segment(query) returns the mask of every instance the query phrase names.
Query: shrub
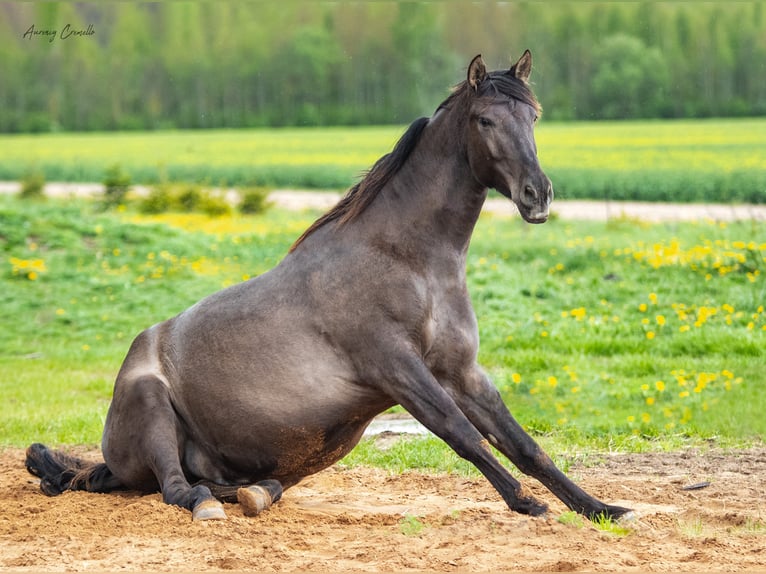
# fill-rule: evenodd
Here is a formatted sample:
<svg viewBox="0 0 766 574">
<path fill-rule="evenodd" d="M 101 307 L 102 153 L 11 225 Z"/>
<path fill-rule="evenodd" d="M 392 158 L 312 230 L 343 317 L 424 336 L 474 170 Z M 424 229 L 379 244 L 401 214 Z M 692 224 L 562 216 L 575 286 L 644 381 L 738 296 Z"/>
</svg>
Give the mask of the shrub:
<svg viewBox="0 0 766 574">
<path fill-rule="evenodd" d="M 241 190 L 241 196 L 242 200 L 239 209 L 242 214 L 256 214 L 265 212 L 269 206 L 268 197 L 270 190 L 264 187 L 249 187 Z"/>
<path fill-rule="evenodd" d="M 200 204 L 200 211 L 212 217 L 216 217 L 230 214 L 232 210 L 230 205 L 225 198 L 208 192 L 208 193 L 203 194 Z"/>
<path fill-rule="evenodd" d="M 107 209 L 116 207 L 124 203 L 131 181 L 129 174 L 123 171 L 119 164 L 114 164 L 106 170 L 105 176 L 103 181 L 104 187 L 103 207 Z"/>
<path fill-rule="evenodd" d="M 203 201 L 204 195 L 199 186 L 191 184 L 178 193 L 177 199 L 177 203 L 180 210 L 186 212 L 193 212 L 199 209 Z"/>
<path fill-rule="evenodd" d="M 21 181 L 21 188 L 20 197 L 24 199 L 39 199 L 43 198 L 43 194 L 45 182 L 45 175 L 39 170 L 33 169 L 25 173 Z"/>
<path fill-rule="evenodd" d="M 155 214 L 167 212 L 173 207 L 174 199 L 171 190 L 167 184 L 162 184 L 155 187 L 150 191 L 149 195 L 142 200 L 139 204 L 139 211 L 146 214 Z"/>
</svg>

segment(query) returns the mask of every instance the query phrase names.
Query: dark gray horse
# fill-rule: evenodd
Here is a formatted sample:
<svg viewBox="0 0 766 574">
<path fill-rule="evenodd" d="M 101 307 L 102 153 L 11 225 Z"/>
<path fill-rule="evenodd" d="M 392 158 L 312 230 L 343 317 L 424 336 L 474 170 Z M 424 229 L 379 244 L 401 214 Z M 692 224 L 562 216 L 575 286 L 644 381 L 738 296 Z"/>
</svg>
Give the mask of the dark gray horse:
<svg viewBox="0 0 766 574">
<path fill-rule="evenodd" d="M 117 377 L 103 436 L 104 463 L 87 463 L 35 443 L 28 449 L 27 468 L 41 479 L 42 491 L 52 495 L 68 489 L 107 492 L 119 488 L 162 492 L 165 501 L 191 510 L 195 518 L 225 518 L 219 498 L 236 488 L 258 482 L 272 499 L 303 478 L 335 463 L 355 446 L 372 418 L 393 405 L 400 405 L 484 474 L 513 511 L 535 515 L 543 513 L 547 506 L 523 494 L 520 485 L 492 455 L 490 443 L 525 473 L 537 478 L 572 510 L 588 515 L 621 516 L 627 509 L 603 504 L 570 481 L 512 417 L 496 389 L 476 362 L 479 340 L 476 320 L 467 291 L 465 267 L 469 242 L 489 187 L 513 200 L 526 222 L 544 223 L 554 193 L 539 165 L 532 131 L 541 109 L 528 85 L 532 57 L 528 51 L 508 70 L 488 73 L 479 55 L 470 64 L 467 77 L 430 118 L 416 120 L 391 152 L 378 161 L 362 181 L 300 237 L 283 261 L 270 272 L 212 295 L 173 318 L 147 329 L 135 339 Z"/>
</svg>

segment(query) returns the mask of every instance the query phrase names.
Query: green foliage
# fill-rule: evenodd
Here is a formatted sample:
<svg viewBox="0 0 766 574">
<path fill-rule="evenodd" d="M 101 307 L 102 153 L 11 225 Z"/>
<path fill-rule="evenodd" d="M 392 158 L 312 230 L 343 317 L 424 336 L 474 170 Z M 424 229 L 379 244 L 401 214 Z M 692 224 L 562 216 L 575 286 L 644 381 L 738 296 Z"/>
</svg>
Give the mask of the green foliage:
<svg viewBox="0 0 766 574">
<path fill-rule="evenodd" d="M 200 203 L 200 211 L 212 217 L 219 217 L 228 215 L 232 212 L 232 208 L 225 198 L 219 195 L 211 193 L 207 193 L 202 196 Z"/>
<path fill-rule="evenodd" d="M 160 184 L 151 189 L 148 195 L 139 202 L 139 209 L 142 213 L 149 214 L 154 214 L 169 212 L 174 206 L 177 203 L 172 195 L 168 185 L 166 184 Z"/>
<path fill-rule="evenodd" d="M 214 217 L 218 217 L 230 214 L 233 209 L 221 192 L 201 187 L 195 184 L 179 184 L 161 183 L 151 189 L 148 195 L 138 201 L 138 208 L 141 213 L 148 214 L 158 214 L 172 212 L 188 213 L 199 212 Z M 249 213 L 253 214 L 263 212 L 267 207 L 265 199 L 268 194 L 268 190 L 258 190 L 263 195 L 260 204 L 256 204 L 256 199 L 252 198 L 248 200 L 253 210 Z"/>
<path fill-rule="evenodd" d="M 270 192 L 270 188 L 258 187 L 249 187 L 240 190 L 241 198 L 239 209 L 243 214 L 256 214 L 264 212 L 269 207 L 268 198 Z"/>
<path fill-rule="evenodd" d="M 427 525 L 418 517 L 410 514 L 405 514 L 403 518 L 400 521 L 400 527 L 401 533 L 407 536 L 416 536 L 420 534 Z"/>
<path fill-rule="evenodd" d="M 408 122 L 421 115 L 430 114 L 454 83 L 461 81 L 469 60 L 481 51 L 493 69 L 505 67 L 528 46 L 535 53 L 534 87 L 550 118 L 583 119 L 618 117 L 692 117 L 766 115 L 766 77 L 757 66 L 766 59 L 766 19 L 761 2 L 649 3 L 564 2 L 422 3 L 318 3 L 305 1 L 265 3 L 70 3 L 46 18 L 48 29 L 95 27 L 96 36 L 73 41 L 24 38 L 20 23 L 33 22 L 42 27 L 36 3 L 6 3 L 0 28 L 3 42 L 0 52 L 0 132 L 39 132 L 160 129 L 229 128 L 300 125 L 361 125 Z"/>
<path fill-rule="evenodd" d="M 608 534 L 619 537 L 627 536 L 632 533 L 633 530 L 608 516 L 603 514 L 600 514 L 593 518 L 592 522 L 597 529 Z"/>
<path fill-rule="evenodd" d="M 183 187 L 183 189 L 178 193 L 177 202 L 179 209 L 183 212 L 193 212 L 198 210 L 204 199 L 204 193 L 198 186 L 191 184 Z"/>
<path fill-rule="evenodd" d="M 669 74 L 666 61 L 658 48 L 648 49 L 639 38 L 619 34 L 605 39 L 595 50 L 595 58 L 596 70 L 593 77 L 593 89 L 592 101 L 597 117 L 608 119 L 622 119 L 660 116 L 667 97 L 665 92 Z"/>
<path fill-rule="evenodd" d="M 21 188 L 20 197 L 24 199 L 42 199 L 44 196 L 45 176 L 43 172 L 38 169 L 30 169 L 23 175 L 21 182 Z"/>
<path fill-rule="evenodd" d="M 113 164 L 107 168 L 103 180 L 104 190 L 102 204 L 105 209 L 115 208 L 124 203 L 131 184 L 131 179 L 129 174 L 123 170 L 119 164 Z"/>
<path fill-rule="evenodd" d="M 568 511 L 560 515 L 557 519 L 558 522 L 565 525 L 569 525 L 579 529 L 584 527 L 584 519 L 581 515 L 574 511 Z"/>
</svg>

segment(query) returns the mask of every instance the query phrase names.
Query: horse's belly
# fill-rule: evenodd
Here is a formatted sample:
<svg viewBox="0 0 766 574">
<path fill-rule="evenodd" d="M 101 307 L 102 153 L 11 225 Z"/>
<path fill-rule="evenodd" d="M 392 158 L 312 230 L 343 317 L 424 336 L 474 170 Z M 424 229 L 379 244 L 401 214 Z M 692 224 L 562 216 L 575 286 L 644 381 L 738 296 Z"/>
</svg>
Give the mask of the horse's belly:
<svg viewBox="0 0 766 574">
<path fill-rule="evenodd" d="M 359 441 L 369 421 L 356 418 L 330 427 L 313 424 L 281 425 L 275 424 L 269 429 L 241 432 L 231 429 L 229 439 L 222 443 L 212 444 L 190 437 L 185 449 L 184 462 L 188 472 L 194 476 L 223 484 L 240 484 L 256 482 L 268 478 L 274 478 L 282 482 L 285 488 L 295 484 L 303 478 L 330 466 L 347 454 Z"/>
</svg>

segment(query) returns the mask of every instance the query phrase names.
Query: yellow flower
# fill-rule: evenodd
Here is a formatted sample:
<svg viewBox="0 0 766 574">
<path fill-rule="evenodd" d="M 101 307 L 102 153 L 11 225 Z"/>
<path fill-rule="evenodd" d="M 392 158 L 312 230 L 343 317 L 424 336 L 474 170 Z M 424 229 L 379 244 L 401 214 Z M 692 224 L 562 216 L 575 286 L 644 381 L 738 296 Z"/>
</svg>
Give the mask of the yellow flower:
<svg viewBox="0 0 766 574">
<path fill-rule="evenodd" d="M 646 404 L 650 406 L 654 404 L 655 402 L 655 398 L 653 397 L 647 397 L 646 400 Z"/>
<path fill-rule="evenodd" d="M 651 415 L 650 417 L 649 413 L 642 413 L 641 418 L 643 423 L 649 423 L 651 419 Z"/>
<path fill-rule="evenodd" d="M 511 379 L 513 383 L 518 384 L 521 382 L 521 375 L 518 373 L 513 373 L 511 377 Z"/>
<path fill-rule="evenodd" d="M 584 307 L 581 307 L 573 309 L 569 312 L 571 316 L 575 317 L 578 321 L 583 319 L 586 315 L 587 313 L 585 308 Z"/>
<path fill-rule="evenodd" d="M 653 292 L 649 294 L 649 299 L 652 304 L 657 304 L 657 297 L 656 293 L 653 293 Z"/>
<path fill-rule="evenodd" d="M 639 308 L 639 311 L 644 312 L 646 311 L 648 307 L 646 303 L 641 303 L 638 308 Z"/>
<path fill-rule="evenodd" d="M 548 382 L 549 386 L 554 387 L 556 387 L 558 383 L 558 381 L 556 377 L 554 376 L 549 376 L 548 378 Z"/>
<path fill-rule="evenodd" d="M 663 392 L 665 389 L 665 383 L 661 380 L 659 380 L 655 382 L 655 387 L 658 391 Z"/>
<path fill-rule="evenodd" d="M 654 339 L 655 337 L 655 333 L 652 331 L 648 331 L 646 334 L 646 338 L 650 340 Z"/>
<path fill-rule="evenodd" d="M 656 317 L 656 321 L 659 326 L 664 326 L 666 322 L 666 318 L 662 315 L 657 315 Z"/>
</svg>

